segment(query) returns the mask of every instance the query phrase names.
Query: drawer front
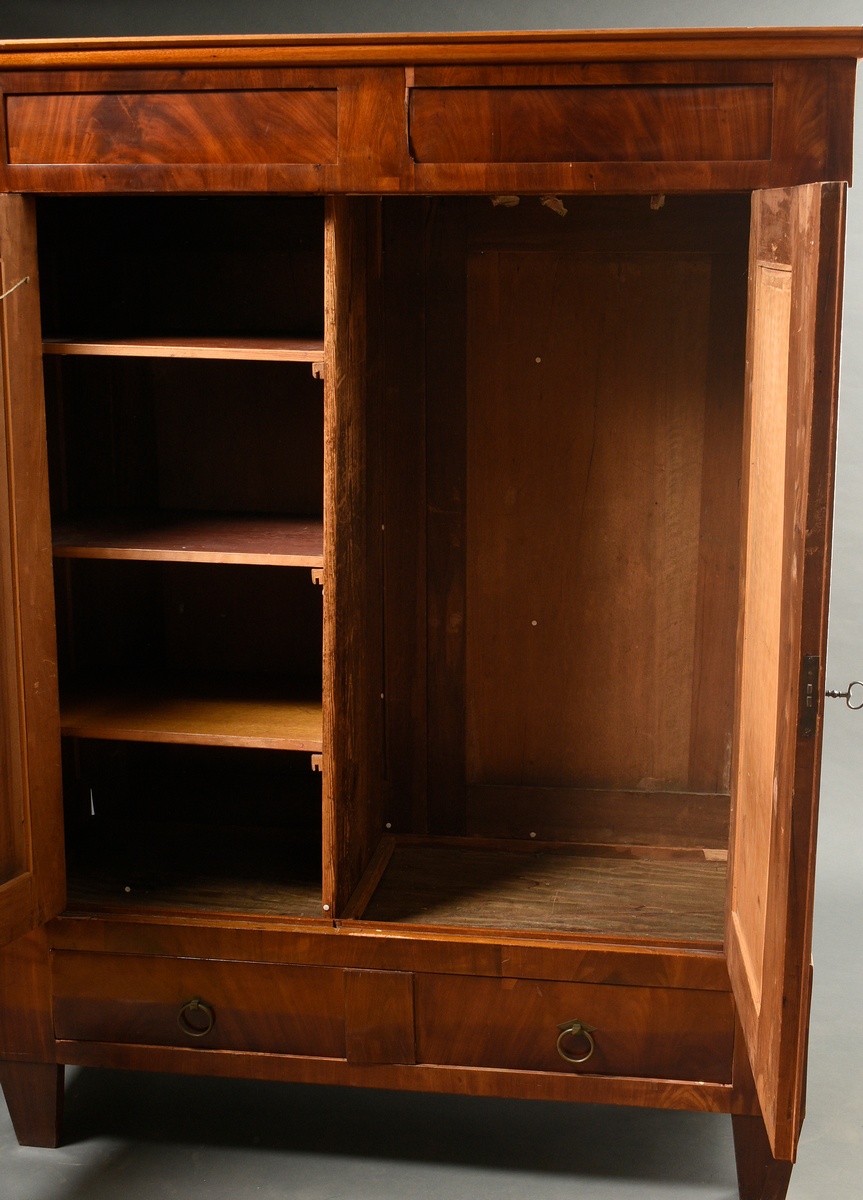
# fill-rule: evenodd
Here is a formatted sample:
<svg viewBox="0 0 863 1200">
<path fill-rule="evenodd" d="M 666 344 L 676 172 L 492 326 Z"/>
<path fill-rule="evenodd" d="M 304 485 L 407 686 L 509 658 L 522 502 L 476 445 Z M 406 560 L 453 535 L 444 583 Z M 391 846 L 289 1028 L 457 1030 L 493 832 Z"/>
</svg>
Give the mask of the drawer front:
<svg viewBox="0 0 863 1200">
<path fill-rule="evenodd" d="M 59 1039 L 254 1051 L 343 1058 L 345 1054 L 344 1013 L 344 973 L 340 969 L 59 951 L 53 954 L 54 1028 Z M 202 1004 L 187 1007 L 195 999 Z"/>
<path fill-rule="evenodd" d="M 138 93 L 8 95 L 6 105 L 10 164 L 103 164 L 132 165 L 173 164 L 300 164 L 336 162 L 337 150 L 337 89 Z"/>
<path fill-rule="evenodd" d="M 417 975 L 415 985 L 417 1060 L 422 1063 L 544 1071 L 579 1071 L 592 1074 L 720 1082 L 731 1082 L 733 1011 L 730 993 L 599 985 L 586 985 L 544 981 Z M 577 1020 L 593 1028 L 594 1050 L 583 1063 L 567 1062 L 558 1051 L 559 1025 Z M 562 1036 L 560 1047 L 574 1059 L 586 1054 L 591 1047 L 585 1036 Z"/>
<path fill-rule="evenodd" d="M 504 163 L 643 162 L 761 160 L 770 158 L 773 102 L 772 87 L 761 84 L 733 86 L 556 87 L 524 87 L 414 88 L 411 92 L 409 117 L 412 154 L 417 163 Z"/>
</svg>

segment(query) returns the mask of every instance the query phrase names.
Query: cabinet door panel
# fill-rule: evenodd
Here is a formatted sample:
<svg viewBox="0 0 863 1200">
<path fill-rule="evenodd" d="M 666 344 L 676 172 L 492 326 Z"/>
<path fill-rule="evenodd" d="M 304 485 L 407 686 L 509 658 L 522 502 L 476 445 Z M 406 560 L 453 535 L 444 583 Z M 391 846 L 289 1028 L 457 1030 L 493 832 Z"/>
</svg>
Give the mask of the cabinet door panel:
<svg viewBox="0 0 863 1200">
<path fill-rule="evenodd" d="M 41 341 L 33 203 L 18 195 L 0 196 L 0 294 L 26 279 L 0 302 L 0 405 L 3 409 L 0 424 L 0 945 L 9 941 L 58 913 L 64 902 L 64 880 L 53 593 L 41 363 Z"/>
<path fill-rule="evenodd" d="M 730 972 L 764 1119 L 776 1158 L 793 1158 L 801 1121 L 807 1014 L 822 685 L 817 673 L 802 679 L 803 657 L 824 658 L 829 557 L 829 522 L 834 443 L 840 270 L 845 185 L 825 184 L 754 193 L 750 245 L 746 407 L 743 474 L 743 567 L 741 584 L 727 945 Z"/>
</svg>

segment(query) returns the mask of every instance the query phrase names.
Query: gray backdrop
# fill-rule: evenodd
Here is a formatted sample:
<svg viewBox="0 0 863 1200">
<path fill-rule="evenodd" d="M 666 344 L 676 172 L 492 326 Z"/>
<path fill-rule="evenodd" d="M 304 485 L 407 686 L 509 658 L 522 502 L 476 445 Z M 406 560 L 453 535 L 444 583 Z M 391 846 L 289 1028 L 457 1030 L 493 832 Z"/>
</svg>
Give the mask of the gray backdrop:
<svg viewBox="0 0 863 1200">
<path fill-rule="evenodd" d="M 307 0 L 90 0 L 0 0 L 0 37 L 106 36 L 122 34 L 344 32 L 490 29 L 841 25 L 863 24 L 863 0 L 615 0 Z M 863 911 L 858 795 L 863 774 L 863 718 L 834 699 L 827 709 L 815 933 L 815 981 L 807 1120 L 789 1196 L 793 1200 L 855 1197 L 863 1193 L 863 1042 L 858 1027 Z M 732 1196 L 725 1145 L 718 1167 L 712 1135 L 685 1137 L 683 1123 L 677 1142 L 661 1142 L 660 1164 L 648 1150 L 676 1118 L 665 1113 L 663 1125 L 651 1125 L 648 1115 L 600 1119 L 584 1113 L 584 1139 L 621 1136 L 620 1161 L 584 1150 L 584 1173 L 553 1179 L 495 1172 L 492 1148 L 464 1173 L 435 1174 L 437 1160 L 447 1161 L 446 1149 L 429 1154 L 421 1176 L 375 1174 L 371 1180 L 356 1166 L 339 1182 L 337 1159 L 324 1153 L 321 1177 L 306 1177 L 295 1193 L 282 1191 L 286 1171 L 298 1183 L 288 1159 L 280 1162 L 273 1191 L 249 1160 L 236 1176 L 224 1163 L 210 1165 L 234 1178 L 229 1195 L 377 1196 L 440 1195 L 550 1196 Z M 835 688 L 863 675 L 863 364 L 863 183 L 849 195 L 847 257 L 828 684 Z M 169 1167 L 175 1186 L 164 1187 L 169 1159 L 157 1167 L 130 1144 L 118 1170 L 97 1155 L 86 1183 L 62 1157 L 15 1151 L 7 1135 L 0 1148 L 4 1177 L 19 1200 L 84 1200 L 113 1196 L 215 1196 L 216 1181 L 184 1174 L 179 1160 Z M 423 1118 L 439 1121 L 441 1138 L 450 1137 L 451 1157 L 469 1158 L 455 1127 L 473 1118 L 457 1099 L 423 1098 Z M 856 161 L 863 181 L 863 94 L 857 104 Z M 627 1165 L 627 1142 L 643 1141 Z M 675 1164 L 675 1155 L 689 1153 L 690 1164 Z M 166 1105 L 169 1096 L 159 1093 L 152 1103 Z M 539 1171 L 550 1171 L 550 1149 Z M 395 1102 L 405 1112 L 409 1099 Z M 85 1109 L 90 1093 L 79 1096 Z M 573 1114 L 573 1135 L 580 1120 Z"/>
</svg>

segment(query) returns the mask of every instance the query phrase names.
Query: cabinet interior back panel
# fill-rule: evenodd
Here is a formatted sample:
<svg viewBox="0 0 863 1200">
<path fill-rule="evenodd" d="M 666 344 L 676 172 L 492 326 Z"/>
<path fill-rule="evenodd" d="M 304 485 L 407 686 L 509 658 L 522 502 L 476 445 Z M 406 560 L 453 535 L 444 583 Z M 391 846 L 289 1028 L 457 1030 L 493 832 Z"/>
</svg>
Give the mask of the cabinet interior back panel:
<svg viewBox="0 0 863 1200">
<path fill-rule="evenodd" d="M 725 335 L 713 255 L 706 252 L 566 252 L 535 248 L 474 252 L 468 270 L 466 722 L 467 775 L 469 782 L 720 790 L 727 788 L 735 606 L 714 612 L 706 597 L 716 577 L 735 579 L 739 464 L 739 421 L 719 419 L 730 398 L 716 380 L 717 344 Z M 713 470 L 713 457 L 735 464 L 729 472 Z M 729 648 L 723 660 L 711 655 L 716 641 Z"/>
</svg>

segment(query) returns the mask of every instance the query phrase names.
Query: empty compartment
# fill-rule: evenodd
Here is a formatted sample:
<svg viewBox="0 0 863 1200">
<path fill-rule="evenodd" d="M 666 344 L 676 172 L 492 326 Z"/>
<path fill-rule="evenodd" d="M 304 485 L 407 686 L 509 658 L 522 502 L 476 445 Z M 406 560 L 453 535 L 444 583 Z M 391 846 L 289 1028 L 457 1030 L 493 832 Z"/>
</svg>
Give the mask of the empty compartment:
<svg viewBox="0 0 863 1200">
<path fill-rule="evenodd" d="M 401 265 L 385 269 L 383 287 L 392 289 L 383 423 L 384 591 L 387 814 L 391 830 L 357 888 L 347 913 L 369 920 L 717 943 L 723 938 L 739 569 L 748 199 L 734 196 L 714 200 L 670 196 L 658 210 L 646 198 L 568 199 L 564 221 L 538 204 L 498 210 L 478 201 L 389 202 L 384 208 L 392 243 L 410 249 L 425 282 L 415 331 L 407 333 L 400 311 L 416 281 Z"/>
<path fill-rule="evenodd" d="M 323 202 L 320 198 L 248 197 L 52 197 L 38 200 L 43 336 L 62 341 L 158 337 L 321 338 L 323 329 Z"/>
<path fill-rule="evenodd" d="M 321 915 L 321 774 L 312 770 L 308 756 L 263 751 L 81 739 L 64 739 L 64 791 L 66 800 L 68 895 L 69 909 L 94 906 L 176 909 L 310 917 Z"/>
<path fill-rule="evenodd" d="M 217 566 L 196 564 L 61 560 L 58 564 L 57 594 L 60 632 L 61 730 L 69 736 L 181 742 L 321 752 L 321 594 L 308 572 L 274 567 Z"/>
</svg>

